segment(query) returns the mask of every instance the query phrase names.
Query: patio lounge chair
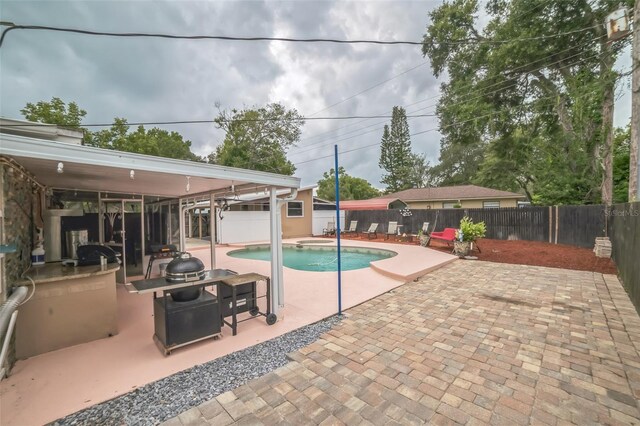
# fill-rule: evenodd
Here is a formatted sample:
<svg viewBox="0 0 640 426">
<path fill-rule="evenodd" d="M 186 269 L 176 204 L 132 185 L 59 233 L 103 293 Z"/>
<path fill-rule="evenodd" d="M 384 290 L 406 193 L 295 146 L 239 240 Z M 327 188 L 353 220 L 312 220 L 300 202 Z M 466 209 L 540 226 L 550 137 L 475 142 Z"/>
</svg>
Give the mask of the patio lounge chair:
<svg viewBox="0 0 640 426">
<path fill-rule="evenodd" d="M 352 221 L 351 220 L 349 229 L 341 231 L 343 232 L 341 233 L 356 233 L 356 230 L 358 221 L 356 220 L 357 221 Z"/>
<path fill-rule="evenodd" d="M 398 228 L 398 223 L 394 221 L 395 222 L 389 222 L 385 236 L 385 240 L 386 240 L 390 237 L 388 236 L 393 236 L 397 234 Z"/>
<path fill-rule="evenodd" d="M 430 236 L 430 240 L 429 242 L 434 239 L 447 242 L 448 245 L 453 245 L 451 244 L 455 241 L 455 237 L 456 229 L 454 228 L 446 228 L 441 232 L 432 232 Z"/>
<path fill-rule="evenodd" d="M 425 238 L 429 238 L 429 231 L 428 233 L 430 222 L 424 222 L 421 229 L 422 234 L 424 237 Z M 420 235 L 418 234 L 411 234 L 412 239 L 413 238 L 416 238 Z M 427 244 L 425 245 L 428 245 L 428 241 Z"/>
<path fill-rule="evenodd" d="M 323 229 L 323 236 L 327 237 L 328 236 L 335 236 L 336 232 L 335 222 L 328 222 L 327 227 Z"/>
<path fill-rule="evenodd" d="M 429 235 L 428 230 L 430 223 L 428 222 L 424 222 L 422 228 L 421 228 L 423 235 Z"/>
<path fill-rule="evenodd" d="M 369 240 L 370 239 L 372 238 L 371 236 L 373 235 L 373 239 L 374 238 L 377 238 L 377 233 L 378 223 L 372 223 L 367 231 L 365 231 L 365 234 L 367 234 Z"/>
</svg>

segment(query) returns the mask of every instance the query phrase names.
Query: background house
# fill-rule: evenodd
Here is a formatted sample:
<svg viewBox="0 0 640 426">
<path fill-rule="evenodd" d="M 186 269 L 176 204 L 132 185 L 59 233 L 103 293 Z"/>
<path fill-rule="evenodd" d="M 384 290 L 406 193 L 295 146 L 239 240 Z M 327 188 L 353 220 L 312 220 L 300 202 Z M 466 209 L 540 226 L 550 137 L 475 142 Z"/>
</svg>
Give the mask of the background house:
<svg viewBox="0 0 640 426">
<path fill-rule="evenodd" d="M 433 209 L 454 208 L 458 205 L 462 208 L 494 208 L 517 207 L 519 202 L 524 202 L 527 198 L 521 194 L 473 185 L 463 185 L 459 186 L 453 186 L 422 188 L 413 188 L 379 197 L 378 199 L 399 199 L 405 202 L 410 209 Z"/>
</svg>

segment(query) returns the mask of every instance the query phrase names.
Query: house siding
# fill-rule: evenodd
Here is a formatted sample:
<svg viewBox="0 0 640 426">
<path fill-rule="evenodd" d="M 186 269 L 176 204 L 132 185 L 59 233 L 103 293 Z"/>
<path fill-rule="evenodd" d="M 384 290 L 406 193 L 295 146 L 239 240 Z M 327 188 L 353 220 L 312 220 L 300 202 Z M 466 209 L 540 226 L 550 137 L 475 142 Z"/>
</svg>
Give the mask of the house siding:
<svg viewBox="0 0 640 426">
<path fill-rule="evenodd" d="M 313 189 L 308 189 L 310 190 L 299 191 L 295 201 L 302 201 L 303 205 L 304 217 L 287 217 L 287 207 L 286 202 L 282 208 L 282 222 L 283 238 L 293 238 L 311 236 L 312 234 L 313 196 Z"/>
</svg>

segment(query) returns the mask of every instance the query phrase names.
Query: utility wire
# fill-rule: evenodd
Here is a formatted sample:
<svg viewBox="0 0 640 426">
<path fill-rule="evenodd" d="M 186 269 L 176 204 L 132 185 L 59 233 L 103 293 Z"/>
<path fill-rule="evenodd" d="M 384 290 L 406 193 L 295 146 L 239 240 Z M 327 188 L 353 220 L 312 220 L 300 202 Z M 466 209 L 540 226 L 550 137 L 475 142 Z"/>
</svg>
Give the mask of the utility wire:
<svg viewBox="0 0 640 426">
<path fill-rule="evenodd" d="M 392 80 L 402 76 L 422 66 L 426 65 L 426 61 L 388 79 L 374 85 L 329 106 L 323 109 L 313 113 L 308 116 L 312 116 L 319 113 L 327 110 L 342 103 L 352 99 L 358 96 L 384 84 Z M 529 9 L 513 17 L 514 20 L 518 17 L 523 16 L 540 8 L 541 6 L 544 7 L 550 4 L 553 0 L 548 0 L 536 5 L 532 8 Z M 346 126 L 340 126 L 343 128 L 350 127 L 358 123 L 353 123 Z M 324 132 L 322 134 L 330 133 L 335 130 Z M 406 106 L 406 107 L 410 106 L 415 105 L 415 103 Z M 368 121 L 366 119 L 360 122 Z M 416 103 L 423 102 L 420 101 Z"/>
<path fill-rule="evenodd" d="M 135 38 L 139 37 L 169 39 L 198 40 L 245 41 L 275 41 L 305 43 L 363 44 L 386 45 L 406 45 L 419 46 L 423 45 L 423 41 L 402 41 L 390 40 L 356 39 L 310 38 L 259 37 L 245 37 L 214 35 L 182 35 L 162 33 L 116 32 L 97 31 L 62 27 L 31 25 L 19 25 L 9 22 L 0 23 L 6 27 L 0 37 L 0 47 L 2 47 L 6 36 L 10 31 L 19 30 L 51 31 L 96 36 Z M 510 39 L 506 40 L 472 39 L 447 40 L 440 44 L 450 45 L 473 44 L 502 44 L 523 41 L 542 40 L 587 31 L 601 25 L 595 25 L 590 27 L 554 34 Z"/>
<path fill-rule="evenodd" d="M 295 147 L 303 149 L 289 154 L 290 155 L 296 155 L 312 151 L 319 148 L 327 142 L 336 143 L 381 130 L 383 127 L 378 127 L 372 130 L 345 137 L 351 133 L 355 133 L 371 127 L 386 123 L 384 120 L 349 132 L 343 135 L 343 138 L 337 140 L 330 138 L 321 140 L 304 146 Z M 486 89 L 497 86 L 505 82 L 498 82 L 481 89 L 469 93 L 472 94 L 475 92 L 480 94 L 474 97 L 465 99 L 461 101 L 451 104 L 450 106 L 458 105 L 496 93 L 519 85 L 519 82 L 504 86 L 489 92 L 485 92 Z M 595 58 L 603 55 L 603 53 L 598 53 L 579 60 L 561 67 L 563 69 L 575 66 L 587 60 Z M 531 70 L 534 72 L 546 68 L 551 65 L 565 61 L 581 54 L 574 54 L 574 55 L 544 66 L 536 70 Z M 432 107 L 437 106 L 437 104 L 433 104 L 410 112 L 410 114 Z"/>
<path fill-rule="evenodd" d="M 441 128 L 452 127 L 461 124 L 477 120 L 477 119 L 484 118 L 500 114 L 505 111 L 496 111 L 488 114 L 457 122 L 444 126 Z M 352 152 L 377 146 L 381 144 L 380 142 L 370 144 L 342 151 L 338 154 L 343 154 Z M 296 166 L 327 158 L 333 158 L 333 154 L 332 154 L 294 163 L 295 167 Z M 555 95 L 551 95 L 546 97 L 536 99 L 536 101 L 515 107 L 511 108 L 517 110 L 527 107 L 541 100 L 555 98 Z M 411 134 L 410 137 L 433 131 L 439 130 L 439 128 L 433 128 Z M 576 97 L 573 99 L 578 99 L 596 93 L 592 91 Z"/>
<path fill-rule="evenodd" d="M 2 47 L 5 38 L 9 31 L 21 29 L 22 30 L 38 30 L 80 34 L 94 36 L 102 36 L 132 38 L 144 37 L 149 38 L 195 40 L 247 41 L 275 41 L 305 43 L 325 43 L 348 44 L 400 45 L 422 45 L 422 41 L 401 41 L 389 40 L 355 39 L 351 40 L 347 39 L 319 38 L 295 38 L 273 37 L 245 37 L 214 35 L 182 35 L 162 33 L 115 32 L 108 32 L 69 28 L 48 26 L 30 25 L 16 25 L 6 21 L 3 25 L 7 26 L 0 37 L 0 47 Z"/>
<path fill-rule="evenodd" d="M 577 46 L 573 46 L 566 49 L 535 60 L 531 62 L 521 65 L 512 69 L 503 71 L 501 74 L 508 74 L 517 72 L 536 63 L 575 49 Z M 307 141 L 314 138 L 322 136 L 326 134 L 332 133 L 338 130 L 354 126 L 369 119 L 365 119 L 360 122 L 353 123 L 330 130 L 306 137 L 302 141 Z M 557 64 L 582 54 L 581 52 L 548 64 L 546 64 L 536 69 L 531 71 L 532 72 L 538 71 L 548 67 L 549 66 Z M 406 108 L 430 100 L 432 100 L 440 97 L 442 95 L 438 94 L 415 102 L 404 106 Z M 473 84 L 469 84 L 458 89 L 458 90 L 462 91 L 473 87 Z M 501 84 L 503 82 L 498 82 L 484 88 L 485 89 Z M 606 34 L 595 39 L 606 37 Z M 361 129 L 363 129 L 372 126 L 367 126 Z"/>
<path fill-rule="evenodd" d="M 402 76 L 421 67 L 426 65 L 428 62 L 423 62 L 390 78 L 378 83 L 363 90 L 355 94 L 341 100 L 309 115 L 310 117 L 314 115 L 327 110 L 341 104 L 354 98 L 369 91 L 397 78 Z"/>
<path fill-rule="evenodd" d="M 189 124 L 214 124 L 220 122 L 228 123 L 233 122 L 267 122 L 290 121 L 306 121 L 311 120 L 315 121 L 322 120 L 342 120 L 378 118 L 391 118 L 391 115 L 378 115 L 366 116 L 358 115 L 356 116 L 340 116 L 318 117 L 282 118 L 243 119 L 227 119 L 205 120 L 183 120 L 161 121 L 128 122 L 122 123 L 129 126 L 144 125 L 166 125 Z M 53 124 L 45 123 L 37 123 L 33 123 L 0 125 L 0 127 L 16 127 L 53 126 Z M 117 123 L 94 123 L 92 124 L 80 124 L 80 127 L 111 127 Z M 437 116 L 434 114 L 420 114 L 407 116 L 409 118 L 430 117 Z"/>
</svg>

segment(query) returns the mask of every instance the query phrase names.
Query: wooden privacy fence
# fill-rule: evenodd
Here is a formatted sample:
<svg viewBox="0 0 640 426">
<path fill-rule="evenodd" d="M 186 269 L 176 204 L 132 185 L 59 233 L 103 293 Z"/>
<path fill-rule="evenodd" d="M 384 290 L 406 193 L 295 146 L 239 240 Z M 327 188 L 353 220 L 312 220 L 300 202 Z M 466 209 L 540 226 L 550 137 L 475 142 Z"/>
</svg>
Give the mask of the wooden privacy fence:
<svg viewBox="0 0 640 426">
<path fill-rule="evenodd" d="M 606 220 L 604 205 L 592 205 L 590 206 L 564 206 L 485 209 L 457 209 L 411 210 L 411 216 L 403 216 L 400 210 L 347 211 L 345 227 L 352 220 L 358 220 L 358 232 L 366 230 L 370 224 L 376 222 L 380 224 L 380 228 L 385 232 L 390 221 L 395 221 L 402 225 L 401 232 L 415 234 L 421 229 L 424 222 L 430 222 L 430 231 L 443 229 L 447 227 L 457 228 L 463 216 L 468 216 L 475 222 L 484 221 L 487 227 L 487 238 L 542 241 L 592 248 L 596 237 L 605 235 Z"/>
<path fill-rule="evenodd" d="M 486 238 L 499 239 L 513 239 L 535 241 L 546 241 L 551 243 L 571 245 L 593 249 L 596 237 L 609 236 L 612 243 L 612 256 L 618 268 L 620 278 L 636 307 L 640 313 L 640 203 L 625 203 L 606 208 L 602 205 L 535 207 L 488 209 L 457 209 L 411 210 L 411 216 L 404 216 L 400 210 L 366 211 L 347 211 L 345 227 L 352 220 L 358 220 L 358 232 L 366 230 L 373 221 L 379 223 L 381 232 L 386 232 L 389 221 L 395 221 L 402 226 L 400 233 L 416 234 L 424 222 L 430 222 L 429 231 L 440 231 L 447 227 L 457 228 L 463 216 L 468 216 L 476 222 L 484 221 L 487 227 Z"/>
<path fill-rule="evenodd" d="M 619 276 L 632 301 L 640 314 L 640 202 L 635 203 L 617 204 L 608 209 L 606 215 L 609 235 L 612 242 L 612 256 L 618 268 Z"/>
</svg>

